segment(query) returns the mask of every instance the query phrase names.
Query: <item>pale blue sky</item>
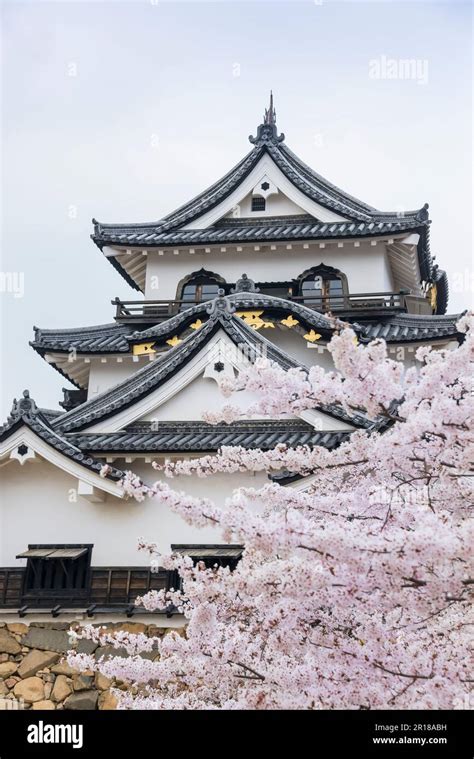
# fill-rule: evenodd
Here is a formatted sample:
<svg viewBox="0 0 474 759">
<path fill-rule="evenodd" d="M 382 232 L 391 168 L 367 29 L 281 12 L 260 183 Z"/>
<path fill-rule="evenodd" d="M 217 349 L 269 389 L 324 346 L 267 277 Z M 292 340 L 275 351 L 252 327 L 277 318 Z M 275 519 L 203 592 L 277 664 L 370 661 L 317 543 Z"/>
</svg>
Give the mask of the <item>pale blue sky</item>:
<svg viewBox="0 0 474 759">
<path fill-rule="evenodd" d="M 91 216 L 105 222 L 149 221 L 158 219 L 220 177 L 249 150 L 248 135 L 255 132 L 272 86 L 280 130 L 285 131 L 287 144 L 318 172 L 363 200 L 382 209 L 412 209 L 430 202 L 432 251 L 451 277 L 450 313 L 462 310 L 472 298 L 471 214 L 472 136 L 471 70 L 472 40 L 470 3 L 261 2 L 36 2 L 3 2 L 2 7 L 2 271 L 24 273 L 24 298 L 0 293 L 3 317 L 1 419 L 8 413 L 12 398 L 28 386 L 39 404 L 55 408 L 65 380 L 28 347 L 33 324 L 43 327 L 69 327 L 113 321 L 112 297 L 138 298 L 90 240 Z M 369 77 L 370 62 L 383 58 L 419 60 L 424 81 L 376 79 Z"/>
</svg>

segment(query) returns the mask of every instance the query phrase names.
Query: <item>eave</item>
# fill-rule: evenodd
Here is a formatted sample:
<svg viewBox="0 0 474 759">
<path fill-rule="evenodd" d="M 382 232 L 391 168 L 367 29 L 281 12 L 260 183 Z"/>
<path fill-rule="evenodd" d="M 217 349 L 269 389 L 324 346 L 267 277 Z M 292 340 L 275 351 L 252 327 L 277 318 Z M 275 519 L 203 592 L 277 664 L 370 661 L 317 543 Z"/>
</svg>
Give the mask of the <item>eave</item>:
<svg viewBox="0 0 474 759">
<path fill-rule="evenodd" d="M 83 451 L 88 451 L 97 455 L 118 458 L 145 453 L 177 453 L 198 454 L 215 452 L 223 446 L 240 446 L 246 449 L 270 450 L 278 443 L 285 444 L 292 448 L 303 445 L 312 447 L 322 446 L 331 450 L 349 438 L 351 432 L 341 431 L 317 431 L 312 425 L 299 420 L 246 420 L 227 424 L 210 425 L 202 422 L 161 422 L 158 430 L 154 430 L 151 423 L 142 423 L 114 433 L 67 433 L 67 438 Z"/>
</svg>

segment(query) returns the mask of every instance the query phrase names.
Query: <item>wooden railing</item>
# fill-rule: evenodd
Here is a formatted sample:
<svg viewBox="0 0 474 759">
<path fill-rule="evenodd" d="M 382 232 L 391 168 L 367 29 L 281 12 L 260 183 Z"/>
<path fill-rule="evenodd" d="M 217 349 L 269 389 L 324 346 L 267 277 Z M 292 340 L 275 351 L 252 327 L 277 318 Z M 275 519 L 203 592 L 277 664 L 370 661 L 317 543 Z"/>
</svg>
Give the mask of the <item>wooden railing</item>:
<svg viewBox="0 0 474 759">
<path fill-rule="evenodd" d="M 389 309 L 394 310 L 405 310 L 405 299 L 406 291 L 400 291 L 398 292 L 381 292 L 345 294 L 337 296 L 289 296 L 289 300 L 299 303 L 307 307 L 324 313 L 330 311 L 340 311 L 385 310 Z"/>
<path fill-rule="evenodd" d="M 350 313 L 364 311 L 406 311 L 405 297 L 406 291 L 393 292 L 358 293 L 327 297 L 315 296 L 302 296 L 288 295 L 286 299 L 323 313 L 330 312 L 346 312 Z M 125 301 L 115 298 L 111 303 L 116 306 L 115 320 L 122 323 L 142 322 L 159 323 L 178 313 L 205 301 L 191 300 L 163 300 Z"/>
<path fill-rule="evenodd" d="M 91 567 L 90 572 L 90 582 L 86 590 L 82 589 L 75 592 L 72 588 L 68 594 L 25 592 L 24 586 L 25 568 L 0 568 L 0 608 L 21 608 L 28 612 L 35 609 L 80 607 L 84 608 L 95 606 L 102 608 L 133 605 L 136 598 L 152 590 L 169 589 L 174 580 L 174 573 L 161 569 L 154 571 L 146 567 Z"/>
<path fill-rule="evenodd" d="M 116 306 L 115 320 L 123 323 L 136 321 L 147 322 L 158 322 L 163 321 L 180 312 L 203 302 L 198 300 L 158 300 L 136 301 L 122 301 L 116 298 L 111 303 Z"/>
</svg>

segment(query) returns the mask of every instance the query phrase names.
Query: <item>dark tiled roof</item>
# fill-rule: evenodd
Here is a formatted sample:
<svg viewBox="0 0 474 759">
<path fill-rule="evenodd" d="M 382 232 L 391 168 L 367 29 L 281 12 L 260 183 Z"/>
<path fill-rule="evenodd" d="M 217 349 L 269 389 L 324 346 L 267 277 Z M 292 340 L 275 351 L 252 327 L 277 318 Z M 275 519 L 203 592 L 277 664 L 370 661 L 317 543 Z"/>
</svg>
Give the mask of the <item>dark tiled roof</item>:
<svg viewBox="0 0 474 759">
<path fill-rule="evenodd" d="M 128 352 L 130 348 L 126 337 L 134 328 L 126 324 L 112 323 L 108 324 L 66 329 L 42 329 L 34 327 L 35 337 L 29 344 L 43 357 L 49 352 L 55 352 L 68 354 L 73 350 L 77 353 L 94 353 L 98 354 Z M 65 363 L 61 366 L 52 362 L 53 367 L 64 377 L 79 388 L 80 386 L 74 377 L 69 375 Z"/>
<path fill-rule="evenodd" d="M 202 229 L 179 229 L 165 230 L 155 225 L 139 229 L 121 226 L 104 228 L 100 235 L 101 244 L 164 247 L 168 246 L 256 242 L 261 243 L 280 241 L 288 241 L 376 236 L 396 234 L 419 228 L 422 223 L 409 218 L 370 219 L 366 221 L 320 222 L 314 220 L 302 222 L 281 217 L 270 223 L 253 223 L 248 219 L 246 224 L 221 224 Z"/>
<path fill-rule="evenodd" d="M 279 442 L 293 448 L 299 445 L 320 446 L 332 449 L 348 438 L 351 432 L 339 431 L 318 431 L 311 424 L 298 420 L 251 420 L 225 424 L 211 425 L 200 422 L 160 422 L 156 428 L 156 423 L 142 423 L 133 425 L 122 431 L 113 433 L 68 433 L 66 437 L 82 450 L 96 452 L 145 451 L 149 452 L 174 451 L 215 451 L 224 446 L 241 446 L 248 449 L 256 448 L 268 451 Z"/>
<path fill-rule="evenodd" d="M 6 423 L 0 427 L 0 441 L 5 440 L 23 425 L 28 427 L 41 439 L 60 453 L 87 468 L 99 474 L 103 463 L 85 453 L 71 441 L 53 429 L 48 418 L 48 413 L 37 407 L 33 399 L 29 397 L 29 393 L 26 389 L 20 401 L 14 400 L 11 412 Z M 123 472 L 111 467 L 108 478 L 117 481 L 123 477 Z"/>
<path fill-rule="evenodd" d="M 461 315 L 447 315 L 431 316 L 415 315 L 400 313 L 382 321 L 371 321 L 359 320 L 359 324 L 363 327 L 367 337 L 371 339 L 382 338 L 389 342 L 412 342 L 451 337 L 456 338 L 460 336 L 455 326 Z"/>
<path fill-rule="evenodd" d="M 164 344 L 167 339 L 177 334 L 182 336 L 193 322 L 199 318 L 204 322 L 209 318 L 208 310 L 210 301 L 193 306 L 160 323 L 142 330 L 135 330 L 133 325 L 107 325 L 66 330 L 45 330 L 36 328 L 35 340 L 31 344 L 42 355 L 49 351 L 68 351 L 73 343 L 77 353 L 113 354 L 119 352 L 129 352 L 133 344 L 154 339 Z M 344 320 L 349 321 L 362 340 L 382 337 L 388 342 L 401 342 L 418 341 L 458 336 L 456 325 L 459 315 L 419 316 L 401 313 L 382 319 L 378 316 L 371 320 L 359 313 L 353 317 L 345 315 Z M 316 311 L 296 302 L 255 292 L 239 292 L 225 297 L 237 310 L 263 308 L 267 319 L 277 319 L 289 314 L 298 319 L 302 326 L 319 331 L 325 340 L 330 340 L 337 323 Z M 63 375 L 64 370 L 54 365 Z"/>
<path fill-rule="evenodd" d="M 125 324 L 109 323 L 109 324 L 89 326 L 80 328 L 64 329 L 59 330 L 34 328 L 35 335 L 34 340 L 29 343 L 34 349 L 41 353 L 45 351 L 69 351 L 73 349 L 82 353 L 127 352 L 129 348 L 126 336 L 134 329 Z"/>
<path fill-rule="evenodd" d="M 179 344 L 122 382 L 78 407 L 63 415 L 54 423 L 58 430 L 65 432 L 82 429 L 100 419 L 109 417 L 128 407 L 157 388 L 198 352 L 219 329 L 223 329 L 233 342 L 244 350 L 247 358 L 251 360 L 263 354 L 286 370 L 292 368 L 301 367 L 296 361 L 248 326 L 238 317 L 231 314 L 232 304 L 228 297 L 219 297 L 208 304 L 210 317 L 206 323 Z M 322 411 L 357 426 L 368 427 L 369 423 L 362 417 L 350 417 L 336 407 L 324 407 Z"/>
<path fill-rule="evenodd" d="M 419 209 L 403 212 L 382 212 L 350 195 L 325 179 L 310 168 L 283 143 L 284 135 L 277 136 L 276 125 L 259 125 L 257 138 L 251 138 L 254 147 L 241 161 L 222 178 L 197 196 L 161 220 L 142 224 L 104 224 L 94 220 L 93 241 L 102 249 L 104 245 L 128 245 L 132 247 L 193 245 L 217 243 L 278 241 L 383 235 L 412 230 L 422 233 L 418 250 L 422 279 L 429 280 L 432 266 L 427 228 L 429 223 L 428 204 Z M 208 229 L 193 228 L 192 223 L 205 213 L 216 207 L 236 189 L 264 155 L 269 155 L 288 180 L 309 198 L 349 221 L 332 223 L 322 223 L 313 218 L 294 217 L 274 219 L 271 224 L 260 218 L 236 224 L 231 220 L 222 220 Z M 140 289 L 139 285 L 121 265 L 116 256 L 110 256 L 109 260 L 133 288 Z"/>
<path fill-rule="evenodd" d="M 449 286 L 446 272 L 440 269 L 435 266 L 433 273 L 433 281 L 436 285 L 437 289 L 437 314 L 442 315 L 446 313 L 449 296 Z"/>
<path fill-rule="evenodd" d="M 131 351 L 131 345 L 153 337 L 163 341 L 188 328 L 190 324 L 198 318 L 207 319 L 209 302 L 205 302 L 180 312 L 167 320 L 144 330 L 135 330 L 133 325 L 123 324 L 109 324 L 74 329 L 52 330 L 35 328 L 35 339 L 30 343 L 42 357 L 48 352 L 69 352 L 73 347 L 78 354 L 84 353 L 111 354 Z M 247 308 L 264 307 L 268 312 L 280 313 L 283 317 L 290 313 L 306 323 L 309 327 L 313 327 L 322 332 L 326 339 L 330 339 L 335 325 L 323 315 L 302 305 L 283 299 L 258 293 L 237 293 L 228 297 L 237 308 Z M 53 363 L 54 368 L 76 385 L 74 378 L 66 375 L 67 368 Z"/>
<path fill-rule="evenodd" d="M 53 420 L 59 417 L 65 411 L 58 409 L 53 409 L 39 408 L 38 410 L 43 417 L 50 423 Z"/>
<path fill-rule="evenodd" d="M 266 139 L 256 141 L 253 149 L 233 168 L 223 177 L 196 197 L 159 221 L 146 224 L 102 224 L 94 220 L 95 228 L 93 239 L 99 244 L 107 244 L 104 235 L 113 230 L 131 233 L 133 229 L 140 239 L 136 243 L 142 245 L 145 237 L 153 230 L 164 232 L 190 224 L 194 220 L 220 203 L 234 190 L 256 165 L 265 154 L 269 154 L 286 177 L 307 196 L 329 210 L 333 211 L 350 220 L 362 222 L 399 220 L 399 214 L 395 212 L 382 212 L 358 200 L 334 185 L 312 170 L 287 147 L 277 136 L 275 131 L 273 135 L 268 135 Z M 425 205 L 422 209 L 405 212 L 404 217 L 412 223 L 421 221 L 427 217 Z"/>
<path fill-rule="evenodd" d="M 236 310 L 261 308 L 268 312 L 291 314 L 300 317 L 309 325 L 323 331 L 326 337 L 330 338 L 336 327 L 335 322 L 324 315 L 305 306 L 285 299 L 254 292 L 238 293 L 226 296 L 227 300 L 234 306 Z M 163 338 L 171 334 L 176 334 L 177 330 L 183 329 L 185 325 L 199 318 L 208 316 L 209 301 L 194 306 L 177 314 L 166 321 L 146 329 L 133 332 L 128 338 L 130 342 L 139 342 L 152 337 Z"/>
</svg>

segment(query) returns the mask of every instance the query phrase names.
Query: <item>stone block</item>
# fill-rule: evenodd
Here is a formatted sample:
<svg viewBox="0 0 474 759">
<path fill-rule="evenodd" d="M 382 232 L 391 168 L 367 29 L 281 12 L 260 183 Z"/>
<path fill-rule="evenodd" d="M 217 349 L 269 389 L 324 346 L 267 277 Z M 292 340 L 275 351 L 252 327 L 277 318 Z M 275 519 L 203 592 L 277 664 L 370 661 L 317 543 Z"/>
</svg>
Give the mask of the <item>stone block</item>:
<svg viewBox="0 0 474 759">
<path fill-rule="evenodd" d="M 65 653 L 72 648 L 72 644 L 66 631 L 52 629 L 41 627 L 36 627 L 32 625 L 22 640 L 23 645 L 33 648 L 52 652 Z"/>
<path fill-rule="evenodd" d="M 18 666 L 16 663 L 7 661 L 7 662 L 0 663 L 0 678 L 6 679 L 10 677 L 16 673 Z"/>
<path fill-rule="evenodd" d="M 51 695 L 52 700 L 56 702 L 62 701 L 70 695 L 72 694 L 73 690 L 72 684 L 69 680 L 65 675 L 58 675 L 54 684 L 53 689 Z"/>
<path fill-rule="evenodd" d="M 0 652 L 15 655 L 21 652 L 21 646 L 11 633 L 5 628 L 0 628 Z"/>
<path fill-rule="evenodd" d="M 59 658 L 59 654 L 51 651 L 31 650 L 25 657 L 18 668 L 18 673 L 23 679 L 34 675 L 45 668 L 55 663 Z"/>
<path fill-rule="evenodd" d="M 43 701 L 39 701 L 32 704 L 32 709 L 35 710 L 53 710 L 56 708 L 54 703 L 52 701 L 48 700 L 41 700 Z"/>
<path fill-rule="evenodd" d="M 70 710 L 96 710 L 99 693 L 96 691 L 90 690 L 88 691 L 83 691 L 71 694 L 64 702 L 64 708 Z"/>
<path fill-rule="evenodd" d="M 23 698 L 26 703 L 33 703 L 39 701 L 44 700 L 44 685 L 41 679 L 37 677 L 29 677 L 16 683 L 13 691 L 15 698 Z"/>
</svg>

